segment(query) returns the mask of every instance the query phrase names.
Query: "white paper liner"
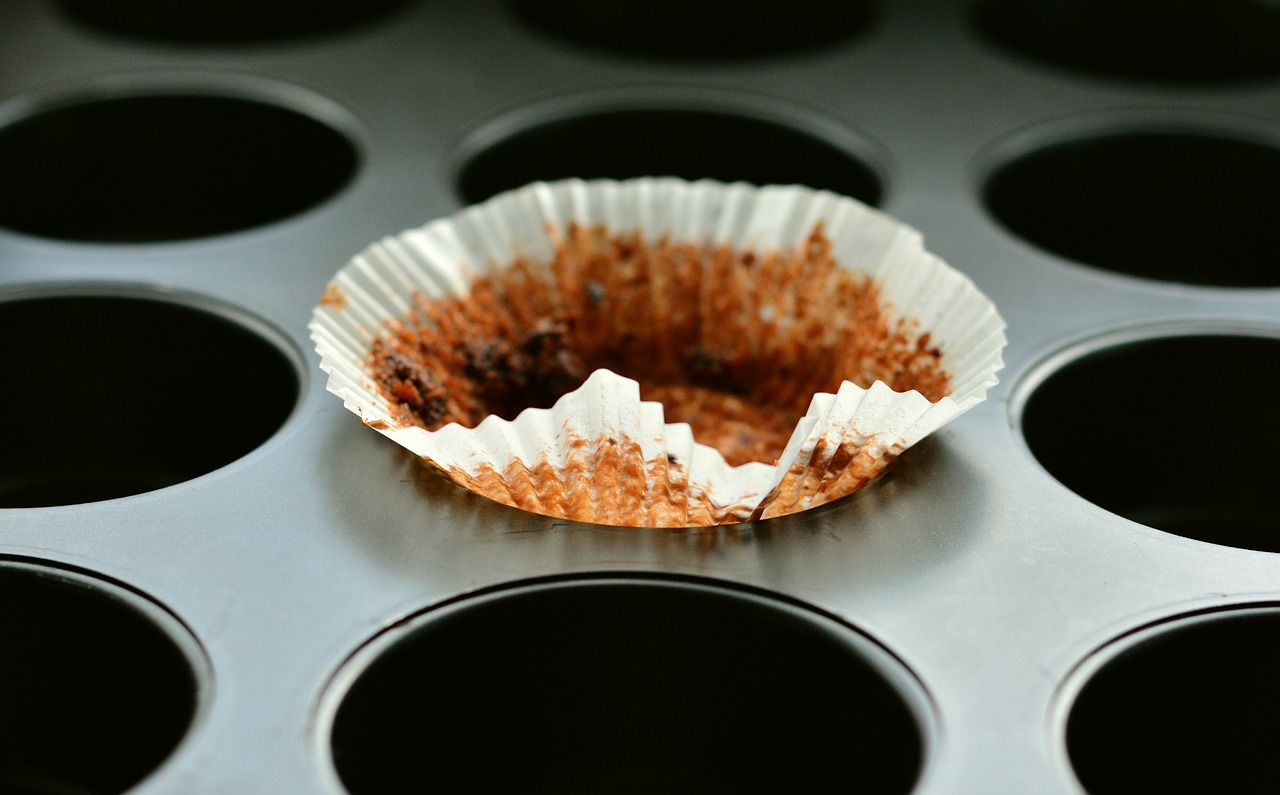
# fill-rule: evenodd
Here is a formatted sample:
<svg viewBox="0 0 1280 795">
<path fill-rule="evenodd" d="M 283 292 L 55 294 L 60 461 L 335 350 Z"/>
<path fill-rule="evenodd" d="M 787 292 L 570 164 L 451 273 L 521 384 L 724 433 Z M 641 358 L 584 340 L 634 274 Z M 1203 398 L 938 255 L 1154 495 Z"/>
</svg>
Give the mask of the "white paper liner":
<svg viewBox="0 0 1280 795">
<path fill-rule="evenodd" d="M 852 199 L 799 186 L 756 186 L 666 178 L 536 183 L 371 245 L 336 274 L 309 325 L 330 390 L 369 425 L 479 493 L 536 512 L 610 524 L 684 526 L 775 516 L 809 508 L 847 494 L 876 477 L 896 455 L 984 399 L 1003 363 L 1004 323 L 990 301 L 964 276 L 924 249 L 920 233 Z M 661 405 L 640 400 L 637 382 L 601 369 L 549 409 L 527 409 L 511 422 L 492 415 L 471 430 L 452 423 L 436 431 L 398 425 L 394 408 L 374 385 L 365 360 L 375 338 L 388 333 L 388 322 L 406 317 L 418 295 L 436 298 L 465 294 L 475 278 L 523 257 L 546 263 L 555 255 L 555 240 L 547 230 L 564 230 L 572 223 L 643 233 L 644 238 L 703 243 L 756 251 L 795 249 L 820 222 L 839 266 L 866 273 L 879 283 L 882 299 L 893 316 L 914 319 L 941 353 L 940 364 L 951 377 L 951 394 L 932 403 L 916 391 L 899 393 L 879 381 L 867 390 L 845 380 L 837 394 L 817 393 L 777 464 L 728 465 L 718 450 L 694 442 L 688 424 L 665 424 Z"/>
</svg>

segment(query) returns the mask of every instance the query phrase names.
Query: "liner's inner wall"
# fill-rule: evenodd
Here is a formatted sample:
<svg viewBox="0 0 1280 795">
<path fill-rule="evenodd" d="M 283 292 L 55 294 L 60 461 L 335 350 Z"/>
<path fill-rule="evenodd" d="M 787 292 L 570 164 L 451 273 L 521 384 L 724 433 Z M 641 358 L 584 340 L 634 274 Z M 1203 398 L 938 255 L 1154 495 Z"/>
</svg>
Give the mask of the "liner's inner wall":
<svg viewBox="0 0 1280 795">
<path fill-rule="evenodd" d="M 949 392 L 949 377 L 937 364 L 941 353 L 908 321 L 892 318 L 882 309 L 878 285 L 864 275 L 837 266 L 830 241 L 819 224 L 801 244 L 787 251 L 738 249 L 729 246 L 649 240 L 639 231 L 614 233 L 604 227 L 570 224 L 566 231 L 551 230 L 557 249 L 550 263 L 523 258 L 478 278 L 464 295 L 435 300 L 421 299 L 395 337 L 374 342 L 370 365 L 383 392 L 400 407 L 400 421 L 435 429 L 453 421 L 470 428 L 492 413 L 510 420 L 526 407 L 547 408 L 598 369 L 608 369 L 640 382 L 642 399 L 662 402 L 669 422 L 689 422 L 698 441 L 721 450 L 730 464 L 776 461 L 816 392 L 836 392 L 846 379 L 866 388 L 881 380 L 898 391 L 918 390 L 934 402 Z"/>
</svg>

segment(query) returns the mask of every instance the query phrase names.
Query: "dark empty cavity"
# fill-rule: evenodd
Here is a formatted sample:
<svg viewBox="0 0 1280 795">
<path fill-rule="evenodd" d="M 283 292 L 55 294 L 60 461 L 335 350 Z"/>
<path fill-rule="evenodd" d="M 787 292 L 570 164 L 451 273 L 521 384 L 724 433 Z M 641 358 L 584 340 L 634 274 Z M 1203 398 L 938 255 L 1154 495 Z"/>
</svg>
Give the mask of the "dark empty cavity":
<svg viewBox="0 0 1280 795">
<path fill-rule="evenodd" d="M 589 0 L 507 0 L 507 5 L 518 19 L 536 31 L 572 45 L 637 58 L 699 61 L 752 59 L 796 53 L 850 41 L 864 33 L 875 20 L 872 3 L 853 0 L 802 0 L 788 4 L 758 0 L 703 0 L 693 3 L 670 0 L 624 3 Z"/>
<path fill-rule="evenodd" d="M 910 706 L 887 672 L 893 664 L 884 652 L 846 629 L 818 617 L 759 598 L 718 589 L 652 581 L 587 581 L 529 588 L 473 600 L 428 616 L 376 655 L 342 699 L 332 730 L 333 761 L 348 792 L 359 795 L 427 787 L 440 792 L 672 794 L 716 793 L 847 792 L 852 779 L 862 793 L 910 792 L 923 764 L 922 731 Z"/>
<path fill-rule="evenodd" d="M 1275 486 L 1275 451 L 1280 444 L 1280 415 L 1268 409 L 1280 387 L 1280 338 L 1221 335 L 1168 336 L 1120 344 L 1083 356 L 1053 373 L 1031 393 L 1022 415 L 1022 430 L 1033 454 L 1050 473 L 1078 495 L 1118 515 L 1173 534 L 1232 547 L 1280 552 L 1280 507 Z"/>
<path fill-rule="evenodd" d="M 795 128 L 764 119 L 730 113 L 684 109 L 639 109 L 590 113 L 540 124 L 509 136 L 475 155 L 461 170 L 458 189 L 465 202 L 474 203 L 530 182 L 574 177 L 623 179 L 647 176 L 674 176 L 690 180 L 709 178 L 726 182 L 743 181 L 755 184 L 799 184 L 843 194 L 875 206 L 880 200 L 881 184 L 872 168 L 832 143 Z"/>
<path fill-rule="evenodd" d="M 247 99 L 191 95 L 151 95 L 87 101 L 47 110 L 0 129 L 0 225 L 26 234 L 77 241 L 129 243 L 167 241 L 229 233 L 285 219 L 310 208 L 333 195 L 354 176 L 358 158 L 354 145 L 341 133 L 314 118 L 288 108 Z"/>
<path fill-rule="evenodd" d="M 270 42 L 345 32 L 381 18 L 407 4 L 407 0 L 260 0 L 74 0 L 61 0 L 61 7 L 68 17 L 92 29 L 115 35 L 154 41 L 204 45 L 231 45 Z"/>
<path fill-rule="evenodd" d="M 990 213 L 1011 231 L 1043 249 L 1095 267 L 1150 279 L 1233 287 L 1280 286 L 1279 248 L 1274 232 L 1275 219 L 1280 216 L 1280 149 L 1260 143 L 1191 132 L 1154 131 L 1117 133 L 1056 143 L 1033 151 L 1000 166 L 987 181 L 983 197 Z"/>
<path fill-rule="evenodd" d="M 998 45 L 1024 57 L 1088 75 L 1175 85 L 1200 85 L 1280 76 L 1280 6 L 1267 0 L 1013 0 L 989 0 L 978 5 L 974 19 L 979 31 Z"/>
<path fill-rule="evenodd" d="M 125 296 L 50 296 L 0 302 L 0 362 L 6 386 L 0 397 L 0 507 L 21 508 L 90 502 L 132 495 L 175 484 L 217 469 L 256 449 L 280 427 L 297 401 L 300 386 L 297 368 L 283 352 L 260 334 L 223 316 L 177 303 Z"/>
<path fill-rule="evenodd" d="M 1280 768 L 1274 751 L 1280 743 L 1280 677 L 1275 676 L 1276 638 L 1280 636 L 1280 611 L 1270 607 L 1231 613 L 1221 613 L 1171 626 L 1117 654 L 1088 680 L 1070 710 L 1066 738 L 1070 760 L 1080 781 L 1091 795 L 1150 792 L 1280 793 Z"/>
<path fill-rule="evenodd" d="M 140 599 L 81 577 L 52 570 L 0 561 L 0 745 L 0 792 L 54 795 L 92 793 L 99 795 L 124 792 L 147 776 L 170 755 L 190 728 L 197 706 L 197 680 L 190 662 L 167 632 L 175 630 L 176 621 L 157 622 L 158 609 L 137 606 Z"/>
</svg>

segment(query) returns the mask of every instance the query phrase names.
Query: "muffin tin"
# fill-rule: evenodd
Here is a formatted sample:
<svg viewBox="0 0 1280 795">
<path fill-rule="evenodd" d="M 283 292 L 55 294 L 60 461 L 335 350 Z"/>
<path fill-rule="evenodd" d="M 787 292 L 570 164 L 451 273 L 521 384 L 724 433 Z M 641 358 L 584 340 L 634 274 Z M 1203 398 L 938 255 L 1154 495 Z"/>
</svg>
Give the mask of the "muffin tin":
<svg viewBox="0 0 1280 795">
<path fill-rule="evenodd" d="M 1280 270 L 1270 224 L 1280 206 L 1280 8 L 1265 2 L 1142 3 L 954 2 L 827 3 L 706 5 L 714 14 L 661 4 L 463 2 L 300 3 L 194 3 L 182 18 L 147 0 L 92 3 L 15 0 L 0 10 L 0 438 L 0 676 L 0 789 L 24 792 L 380 792 L 422 788 L 544 792 L 874 791 L 879 792 L 1129 792 L 1135 785 L 1273 792 L 1280 693 L 1273 671 L 1280 587 L 1273 454 L 1280 428 L 1269 398 L 1280 380 Z M 928 247 L 973 279 L 1009 321 L 1005 370 L 987 401 L 901 457 L 890 475 L 852 498 L 783 519 L 694 530 L 621 529 L 553 520 L 490 503 L 444 482 L 354 418 L 326 390 L 305 325 L 333 272 L 368 243 L 534 179 L 648 174 L 811 184 L 870 202 L 924 232 Z"/>
</svg>

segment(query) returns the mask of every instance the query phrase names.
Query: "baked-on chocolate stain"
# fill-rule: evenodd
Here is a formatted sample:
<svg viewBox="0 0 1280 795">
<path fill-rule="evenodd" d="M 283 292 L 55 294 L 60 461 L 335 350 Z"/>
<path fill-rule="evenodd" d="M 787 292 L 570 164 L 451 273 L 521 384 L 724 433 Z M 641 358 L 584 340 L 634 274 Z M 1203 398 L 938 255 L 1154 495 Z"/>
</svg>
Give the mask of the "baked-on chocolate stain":
<svg viewBox="0 0 1280 795">
<path fill-rule="evenodd" d="M 845 379 L 865 387 L 880 379 L 897 391 L 917 390 L 933 402 L 948 394 L 951 383 L 927 334 L 916 335 L 913 321 L 890 318 L 872 279 L 837 266 L 820 224 L 793 252 L 736 251 L 727 245 L 644 240 L 640 233 L 571 225 L 565 230 L 551 229 L 557 252 L 551 264 L 521 259 L 474 280 L 468 294 L 433 300 L 420 296 L 414 309 L 371 347 L 368 364 L 380 389 L 397 407 L 399 423 L 437 429 L 452 421 L 471 428 L 491 413 L 511 420 L 526 407 L 548 407 L 597 369 L 606 368 L 640 382 L 642 399 L 662 402 L 668 422 L 689 422 L 698 441 L 721 450 L 729 464 L 776 461 L 816 392 L 835 392 Z"/>
</svg>

